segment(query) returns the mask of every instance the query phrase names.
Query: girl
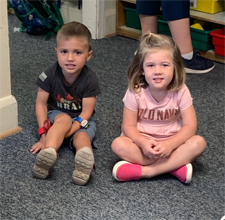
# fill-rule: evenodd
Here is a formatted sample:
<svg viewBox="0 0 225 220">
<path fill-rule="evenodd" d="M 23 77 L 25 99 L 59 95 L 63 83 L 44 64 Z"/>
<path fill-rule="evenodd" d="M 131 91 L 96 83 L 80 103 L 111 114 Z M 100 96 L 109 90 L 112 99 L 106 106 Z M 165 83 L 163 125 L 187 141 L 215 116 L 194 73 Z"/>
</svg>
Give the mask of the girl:
<svg viewBox="0 0 225 220">
<path fill-rule="evenodd" d="M 195 111 L 192 102 L 192 98 L 188 89 L 185 83 L 185 73 L 180 52 L 174 41 L 169 37 L 148 32 L 141 37 L 139 48 L 128 70 L 128 75 L 129 87 L 123 99 L 124 105 L 122 129 L 122 135 L 115 139 L 112 144 L 112 149 L 115 154 L 124 160 L 117 163 L 113 169 L 113 175 L 116 180 L 123 181 L 137 180 L 141 178 L 150 178 L 165 173 L 169 172 L 176 177 L 183 183 L 190 183 L 192 178 L 192 166 L 190 162 L 200 156 L 204 151 L 206 147 L 206 142 L 201 136 L 195 135 L 197 127 L 197 121 Z"/>
</svg>

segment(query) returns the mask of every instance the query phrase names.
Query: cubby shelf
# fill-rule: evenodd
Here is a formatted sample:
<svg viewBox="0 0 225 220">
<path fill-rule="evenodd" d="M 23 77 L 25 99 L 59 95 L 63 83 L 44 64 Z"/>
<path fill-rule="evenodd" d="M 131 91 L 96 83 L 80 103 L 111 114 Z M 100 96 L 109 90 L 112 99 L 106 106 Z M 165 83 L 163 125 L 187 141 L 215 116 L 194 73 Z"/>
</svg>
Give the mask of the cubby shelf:
<svg viewBox="0 0 225 220">
<path fill-rule="evenodd" d="M 136 1 L 134 0 L 117 0 L 117 35 L 119 35 L 134 39 L 139 39 L 139 38 L 141 34 L 141 30 L 133 29 L 135 28 L 130 28 L 126 26 L 126 20 L 125 15 L 124 8 L 126 4 L 130 4 L 131 6 L 135 7 Z M 193 18 L 205 21 L 222 25 L 225 25 L 225 11 L 214 14 L 210 14 L 193 10 L 190 10 L 190 14 L 191 18 Z M 215 54 L 214 50 L 210 50 L 208 51 L 200 51 L 203 56 L 207 58 L 218 62 L 225 63 L 225 57 Z"/>
</svg>

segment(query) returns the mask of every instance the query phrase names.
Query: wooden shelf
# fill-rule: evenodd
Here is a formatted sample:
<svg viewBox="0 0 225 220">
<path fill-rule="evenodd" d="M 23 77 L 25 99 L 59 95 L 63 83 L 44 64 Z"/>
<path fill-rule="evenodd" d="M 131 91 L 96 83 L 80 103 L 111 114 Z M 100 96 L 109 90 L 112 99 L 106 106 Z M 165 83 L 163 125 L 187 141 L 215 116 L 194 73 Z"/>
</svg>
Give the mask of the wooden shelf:
<svg viewBox="0 0 225 220">
<path fill-rule="evenodd" d="M 121 1 L 130 3 L 135 4 L 136 4 L 136 0 L 121 0 Z"/>
<path fill-rule="evenodd" d="M 201 55 L 203 55 L 205 58 L 216 61 L 217 62 L 224 63 L 225 65 L 225 57 L 223 56 L 222 56 L 215 54 L 214 49 L 207 51 L 200 51 Z"/>
<path fill-rule="evenodd" d="M 220 12 L 215 14 L 210 14 L 198 11 L 192 10 L 190 10 L 190 17 L 202 20 L 213 23 L 222 24 L 220 25 L 225 25 L 225 11 Z"/>
<path fill-rule="evenodd" d="M 127 27 L 126 24 L 124 8 L 124 4 L 136 5 L 136 1 L 134 0 L 117 0 L 117 35 L 119 35 L 138 40 L 141 35 L 141 30 L 139 30 L 132 28 Z M 225 25 L 225 11 L 214 14 L 210 14 L 193 10 L 190 10 L 190 17 L 193 18 L 201 20 L 222 25 Z M 216 62 L 225 63 L 225 57 L 215 54 L 214 50 L 211 50 L 207 51 L 200 51 L 203 56 L 209 59 L 216 61 Z"/>
<path fill-rule="evenodd" d="M 140 38 L 141 34 L 141 30 L 136 29 L 128 27 L 126 25 L 122 25 L 124 26 L 119 26 L 121 27 L 117 28 L 117 34 L 120 35 L 130 38 L 138 40 Z"/>
</svg>

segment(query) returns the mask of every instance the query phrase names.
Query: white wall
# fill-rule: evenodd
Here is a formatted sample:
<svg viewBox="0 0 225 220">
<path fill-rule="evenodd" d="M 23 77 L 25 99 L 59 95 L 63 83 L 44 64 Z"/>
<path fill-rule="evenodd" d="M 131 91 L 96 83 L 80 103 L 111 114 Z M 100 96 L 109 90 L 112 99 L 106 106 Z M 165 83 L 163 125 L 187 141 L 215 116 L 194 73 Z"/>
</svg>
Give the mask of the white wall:
<svg viewBox="0 0 225 220">
<path fill-rule="evenodd" d="M 93 39 L 98 39 L 103 38 L 107 36 L 114 35 L 116 34 L 116 0 L 83 0 L 82 5 L 82 9 L 78 11 L 78 0 L 64 0 L 64 2 L 60 10 L 63 18 L 65 24 L 66 23 L 72 21 L 77 21 L 82 23 L 87 26 L 90 30 L 92 34 Z"/>
<path fill-rule="evenodd" d="M 18 116 L 17 103 L 15 98 L 11 94 L 10 68 L 9 46 L 8 29 L 8 23 L 7 0 L 0 0 L 0 139 L 18 132 L 22 130 L 18 126 Z"/>
<path fill-rule="evenodd" d="M 105 6 L 104 13 L 105 25 L 104 23 L 105 30 L 104 32 L 105 36 L 109 35 L 115 35 L 116 33 L 116 0 L 105 0 Z"/>
</svg>

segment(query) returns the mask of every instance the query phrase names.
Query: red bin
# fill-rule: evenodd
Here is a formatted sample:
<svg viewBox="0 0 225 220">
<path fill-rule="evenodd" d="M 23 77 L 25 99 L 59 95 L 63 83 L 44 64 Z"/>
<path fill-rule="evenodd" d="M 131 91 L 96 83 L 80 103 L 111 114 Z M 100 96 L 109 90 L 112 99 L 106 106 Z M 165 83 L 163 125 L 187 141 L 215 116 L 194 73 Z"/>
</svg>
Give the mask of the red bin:
<svg viewBox="0 0 225 220">
<path fill-rule="evenodd" d="M 215 53 L 219 55 L 225 56 L 225 27 L 223 27 L 223 28 L 215 30 L 215 31 L 210 32 L 210 35 L 212 35 L 212 38 L 215 49 Z"/>
</svg>

